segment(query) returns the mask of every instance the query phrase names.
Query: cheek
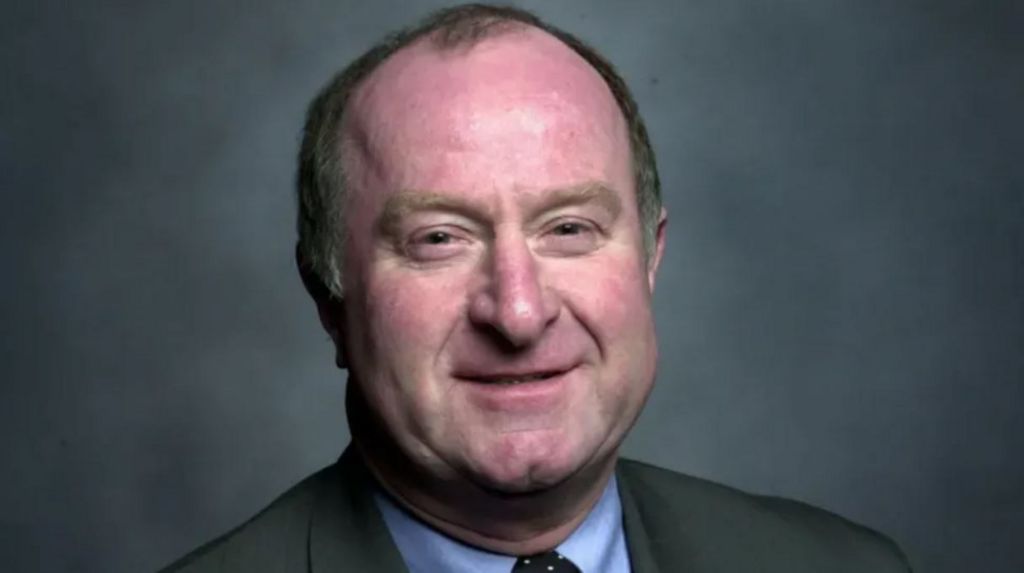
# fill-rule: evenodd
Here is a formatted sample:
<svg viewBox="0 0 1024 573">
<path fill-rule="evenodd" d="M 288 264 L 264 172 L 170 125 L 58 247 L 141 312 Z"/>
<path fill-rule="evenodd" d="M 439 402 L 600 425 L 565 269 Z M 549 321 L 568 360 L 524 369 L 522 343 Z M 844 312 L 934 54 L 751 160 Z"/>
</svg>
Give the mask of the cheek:
<svg viewBox="0 0 1024 573">
<path fill-rule="evenodd" d="M 625 330 L 632 333 L 645 328 L 650 319 L 650 298 L 644 269 L 636 264 L 636 254 L 628 253 L 593 260 L 584 265 L 579 265 L 566 274 L 566 279 L 559 289 L 565 294 L 566 301 L 584 324 L 603 343 L 627 344 L 634 341 L 623 334 Z"/>
<path fill-rule="evenodd" d="M 587 267 L 575 269 L 573 280 L 562 286 L 565 300 L 575 317 L 597 344 L 601 363 L 601 383 L 594 388 L 602 395 L 599 399 L 606 413 L 634 409 L 647 394 L 653 377 L 657 354 L 646 272 L 642 264 L 637 266 L 635 253 L 608 258 Z"/>
<path fill-rule="evenodd" d="M 445 387 L 441 382 L 438 365 L 447 339 L 462 309 L 453 285 L 438 285 L 430 281 L 418 281 L 406 276 L 375 275 L 367 284 L 362 325 L 367 329 L 365 355 L 355 362 L 361 366 L 358 374 L 368 398 L 396 435 L 403 439 L 415 436 L 421 441 L 437 430 L 434 426 L 445 406 Z"/>
<path fill-rule="evenodd" d="M 452 279 L 442 281 L 397 273 L 378 277 L 369 285 L 367 301 L 367 324 L 372 325 L 372 337 L 378 356 L 374 357 L 382 369 L 387 367 L 398 380 L 398 385 L 406 385 L 431 374 L 446 340 L 462 312 L 464 305 L 462 298 L 458 296 L 461 287 Z"/>
<path fill-rule="evenodd" d="M 424 298 L 420 294 L 418 289 L 410 289 L 394 283 L 384 283 L 373 288 L 369 304 L 368 322 L 375 327 L 375 338 L 381 342 L 383 346 L 388 347 L 405 340 L 423 338 L 422 331 L 430 325 L 422 304 Z"/>
</svg>

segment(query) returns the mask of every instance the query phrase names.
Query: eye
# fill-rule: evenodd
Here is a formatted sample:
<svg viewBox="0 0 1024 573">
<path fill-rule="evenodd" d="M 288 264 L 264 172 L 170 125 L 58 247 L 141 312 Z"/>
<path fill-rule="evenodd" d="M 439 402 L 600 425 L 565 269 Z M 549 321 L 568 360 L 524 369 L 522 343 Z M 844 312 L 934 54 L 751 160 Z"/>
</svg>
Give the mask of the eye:
<svg viewBox="0 0 1024 573">
<path fill-rule="evenodd" d="M 452 235 L 443 231 L 434 231 L 425 235 L 421 240 L 422 244 L 436 245 L 447 244 L 453 241 Z"/>
<path fill-rule="evenodd" d="M 584 225 L 578 222 L 562 222 L 554 227 L 551 231 L 553 234 L 561 236 L 577 235 L 586 232 L 587 230 Z"/>
<path fill-rule="evenodd" d="M 453 229 L 446 228 L 442 229 L 433 228 L 419 231 L 411 234 L 405 242 L 404 251 L 407 256 L 414 260 L 424 262 L 445 260 L 458 255 L 468 246 L 469 242 L 466 233 Z"/>
<path fill-rule="evenodd" d="M 593 223 L 588 221 L 575 219 L 562 219 L 554 222 L 542 233 L 539 242 L 539 251 L 545 254 L 560 256 L 572 256 L 586 254 L 596 249 L 600 244 L 603 236 L 599 228 Z"/>
</svg>

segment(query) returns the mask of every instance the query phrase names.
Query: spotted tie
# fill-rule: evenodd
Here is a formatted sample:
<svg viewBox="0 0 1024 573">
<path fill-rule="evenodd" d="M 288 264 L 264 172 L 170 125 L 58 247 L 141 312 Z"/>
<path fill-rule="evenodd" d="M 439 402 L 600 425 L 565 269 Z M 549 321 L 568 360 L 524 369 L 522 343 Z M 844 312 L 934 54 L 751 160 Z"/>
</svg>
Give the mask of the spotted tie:
<svg viewBox="0 0 1024 573">
<path fill-rule="evenodd" d="M 518 558 L 512 570 L 512 573 L 581 573 L 579 569 L 571 561 L 555 551 Z"/>
</svg>

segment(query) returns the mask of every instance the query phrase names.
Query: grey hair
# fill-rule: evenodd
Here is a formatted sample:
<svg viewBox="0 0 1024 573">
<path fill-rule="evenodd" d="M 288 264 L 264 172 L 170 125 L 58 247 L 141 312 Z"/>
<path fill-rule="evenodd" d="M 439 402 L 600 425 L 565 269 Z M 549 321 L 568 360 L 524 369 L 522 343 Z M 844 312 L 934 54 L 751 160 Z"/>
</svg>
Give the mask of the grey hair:
<svg viewBox="0 0 1024 573">
<path fill-rule="evenodd" d="M 340 127 L 348 101 L 358 85 L 394 53 L 424 37 L 428 38 L 436 49 L 447 50 L 472 46 L 483 40 L 523 26 L 538 28 L 557 38 L 590 64 L 604 79 L 626 120 L 629 133 L 633 174 L 644 247 L 648 260 L 652 260 L 656 247 L 656 234 L 661 211 L 660 183 L 654 153 L 644 124 L 630 90 L 610 62 L 576 36 L 542 21 L 535 15 L 519 8 L 479 4 L 466 4 L 437 11 L 415 25 L 392 34 L 371 48 L 336 75 L 318 94 L 308 108 L 299 157 L 297 180 L 298 196 L 298 252 L 300 264 L 317 277 L 330 294 L 339 299 L 342 295 L 342 261 L 345 240 L 344 213 L 347 184 L 343 166 Z"/>
</svg>

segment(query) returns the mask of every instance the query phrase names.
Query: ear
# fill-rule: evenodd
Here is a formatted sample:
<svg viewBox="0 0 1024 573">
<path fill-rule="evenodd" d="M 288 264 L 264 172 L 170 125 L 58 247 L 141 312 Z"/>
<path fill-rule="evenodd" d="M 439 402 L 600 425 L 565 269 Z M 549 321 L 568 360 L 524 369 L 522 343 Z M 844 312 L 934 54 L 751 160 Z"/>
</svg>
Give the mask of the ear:
<svg viewBox="0 0 1024 573">
<path fill-rule="evenodd" d="M 648 274 L 649 290 L 652 294 L 654 292 L 656 275 L 662 258 L 665 246 L 665 233 L 667 222 L 667 211 L 663 206 L 660 212 L 656 230 L 655 245 L 654 251 L 648 261 L 648 265 L 647 270 Z"/>
<path fill-rule="evenodd" d="M 319 319 L 323 328 L 331 338 L 335 348 L 335 360 L 338 368 L 344 369 L 348 368 L 348 363 L 345 339 L 345 309 L 344 300 L 334 295 L 315 272 L 296 246 L 296 263 L 305 288 L 316 304 Z"/>
</svg>

